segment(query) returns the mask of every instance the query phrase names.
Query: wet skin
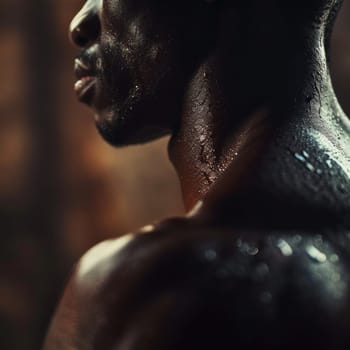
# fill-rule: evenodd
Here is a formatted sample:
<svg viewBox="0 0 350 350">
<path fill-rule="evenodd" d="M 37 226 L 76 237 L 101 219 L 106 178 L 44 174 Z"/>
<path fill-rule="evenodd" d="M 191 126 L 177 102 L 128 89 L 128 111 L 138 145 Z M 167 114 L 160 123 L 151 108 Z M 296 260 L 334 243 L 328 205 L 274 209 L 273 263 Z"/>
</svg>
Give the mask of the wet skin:
<svg viewBox="0 0 350 350">
<path fill-rule="evenodd" d="M 134 0 L 130 1 L 103 1 L 89 0 L 71 24 L 72 40 L 85 49 L 76 61 L 77 76 L 82 79 L 75 85 L 80 100 L 92 106 L 96 112 L 96 122 L 103 136 L 111 143 L 119 145 L 148 141 L 171 132 L 176 125 L 186 83 L 200 57 L 205 52 L 210 33 L 199 32 L 206 27 L 211 28 L 213 19 L 208 15 L 212 8 L 204 3 L 200 7 L 194 2 L 192 6 L 185 5 L 189 14 L 183 16 L 182 5 L 167 2 Z M 197 40 L 202 34 L 204 39 Z"/>
<path fill-rule="evenodd" d="M 77 264 L 48 333 L 45 349 L 245 349 L 256 348 L 285 349 L 348 349 L 350 344 L 349 327 L 350 229 L 350 129 L 348 119 L 339 106 L 331 84 L 326 56 L 329 35 L 339 2 L 329 0 L 292 1 L 281 4 L 273 0 L 243 2 L 209 1 L 104 0 L 88 2 L 71 24 L 71 38 L 82 50 L 76 65 L 78 98 L 95 109 L 97 125 L 104 139 L 118 146 L 147 141 L 170 132 L 169 156 L 178 173 L 188 214 L 185 218 L 173 219 L 146 228 L 120 239 L 104 242 L 90 250 Z"/>
</svg>

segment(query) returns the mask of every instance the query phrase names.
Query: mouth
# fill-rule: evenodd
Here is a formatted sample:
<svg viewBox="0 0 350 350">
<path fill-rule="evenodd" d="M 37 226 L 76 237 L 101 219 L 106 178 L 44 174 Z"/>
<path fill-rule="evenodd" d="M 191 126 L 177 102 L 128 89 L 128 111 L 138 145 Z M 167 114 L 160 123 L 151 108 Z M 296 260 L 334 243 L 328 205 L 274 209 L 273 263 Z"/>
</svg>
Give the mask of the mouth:
<svg viewBox="0 0 350 350">
<path fill-rule="evenodd" d="M 93 71 L 92 67 L 88 64 L 84 62 L 80 58 L 76 58 L 74 64 L 74 68 L 75 74 L 77 79 L 74 85 L 74 90 L 76 94 L 79 101 L 87 104 L 91 105 L 93 99 L 95 94 L 96 76 Z"/>
</svg>

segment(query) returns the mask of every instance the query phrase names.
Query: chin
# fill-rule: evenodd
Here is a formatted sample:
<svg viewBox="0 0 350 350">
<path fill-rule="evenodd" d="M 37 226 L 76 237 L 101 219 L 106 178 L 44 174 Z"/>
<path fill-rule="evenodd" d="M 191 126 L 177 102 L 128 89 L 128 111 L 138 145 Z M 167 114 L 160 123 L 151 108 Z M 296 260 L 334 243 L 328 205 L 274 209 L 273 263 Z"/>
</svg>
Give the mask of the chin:
<svg viewBox="0 0 350 350">
<path fill-rule="evenodd" d="M 130 145 L 134 145 L 146 143 L 157 139 L 169 134 L 170 134 L 170 131 L 156 126 L 138 125 L 130 125 L 127 121 L 119 119 L 112 120 L 100 119 L 97 116 L 96 121 L 96 126 L 100 134 L 105 141 L 111 145 L 117 147 L 121 147 Z"/>
<path fill-rule="evenodd" d="M 94 105 L 95 113 L 95 120 L 96 126 L 100 134 L 105 141 L 114 146 L 119 147 L 146 143 L 157 139 L 172 133 L 173 128 L 171 123 L 172 117 L 169 113 L 164 113 L 165 107 L 155 99 L 138 96 L 139 98 L 130 99 L 121 103 L 111 103 L 106 99 L 100 101 L 104 103 Z"/>
</svg>

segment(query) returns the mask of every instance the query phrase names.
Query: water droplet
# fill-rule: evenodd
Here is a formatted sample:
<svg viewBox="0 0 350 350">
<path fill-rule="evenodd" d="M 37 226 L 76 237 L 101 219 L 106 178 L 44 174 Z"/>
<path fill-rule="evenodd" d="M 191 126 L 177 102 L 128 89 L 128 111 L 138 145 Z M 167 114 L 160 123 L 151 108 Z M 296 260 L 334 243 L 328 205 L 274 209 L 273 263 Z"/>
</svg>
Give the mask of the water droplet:
<svg viewBox="0 0 350 350">
<path fill-rule="evenodd" d="M 280 250 L 282 255 L 287 256 L 287 257 L 292 255 L 293 254 L 293 250 L 291 246 L 284 240 L 282 240 L 282 239 L 278 241 L 277 246 Z"/>
<path fill-rule="evenodd" d="M 238 152 L 235 152 L 234 155 L 237 156 L 238 156 Z"/>
<path fill-rule="evenodd" d="M 237 245 L 242 253 L 243 253 L 254 256 L 258 254 L 259 253 L 259 249 L 256 247 L 245 242 L 240 241 L 239 246 L 237 240 Z"/>
<path fill-rule="evenodd" d="M 332 254 L 329 259 L 332 263 L 336 263 L 339 262 L 339 256 L 336 254 Z"/>
<path fill-rule="evenodd" d="M 254 276 L 253 276 L 255 280 L 261 280 L 265 278 L 269 273 L 270 272 L 269 267 L 266 263 L 261 263 L 257 265 L 254 272 Z"/>
<path fill-rule="evenodd" d="M 307 163 L 306 166 L 306 168 L 312 172 L 316 171 L 315 170 L 314 166 L 310 163 Z"/>
<path fill-rule="evenodd" d="M 306 247 L 306 251 L 310 258 L 314 260 L 319 263 L 323 263 L 327 261 L 327 256 L 315 247 L 312 245 L 310 245 Z"/>
<path fill-rule="evenodd" d="M 148 226 L 143 226 L 145 227 L 141 228 L 140 232 L 143 233 L 149 233 L 155 230 L 155 226 L 153 225 L 146 225 Z"/>
<path fill-rule="evenodd" d="M 302 155 L 298 153 L 294 153 L 295 158 L 300 161 L 303 162 L 307 161 L 306 160 Z"/>
<path fill-rule="evenodd" d="M 259 253 L 259 249 L 257 247 L 249 246 L 248 245 L 247 252 L 248 254 L 254 256 L 258 254 Z"/>
<path fill-rule="evenodd" d="M 133 106 L 130 106 L 129 109 L 131 112 L 133 110 Z"/>
<path fill-rule="evenodd" d="M 216 180 L 217 176 L 215 172 L 210 172 L 209 175 L 209 180 L 212 181 L 212 182 Z"/>
<path fill-rule="evenodd" d="M 205 136 L 203 135 L 201 135 L 199 139 L 202 143 L 205 139 Z"/>
<path fill-rule="evenodd" d="M 347 193 L 346 188 L 347 187 L 343 184 L 339 184 L 337 187 L 339 191 L 340 192 L 344 194 L 345 194 Z"/>
<path fill-rule="evenodd" d="M 331 159 L 327 159 L 329 160 L 326 160 L 326 163 L 329 168 L 332 169 L 333 167 Z"/>
<path fill-rule="evenodd" d="M 217 256 L 217 252 L 216 251 L 212 249 L 209 249 L 204 252 L 204 256 L 207 261 L 212 261 L 216 260 Z"/>
<path fill-rule="evenodd" d="M 309 158 L 309 154 L 304 150 L 302 153 L 305 158 Z"/>
<path fill-rule="evenodd" d="M 295 235 L 294 237 L 293 235 L 293 240 L 294 244 L 297 244 L 301 242 L 302 240 L 302 236 L 300 235 Z"/>
<path fill-rule="evenodd" d="M 98 71 L 101 70 L 102 70 L 102 59 L 100 58 L 98 58 L 96 62 L 96 66 Z"/>
<path fill-rule="evenodd" d="M 320 175 L 324 172 L 320 169 L 317 169 L 316 172 L 319 176 Z"/>
</svg>

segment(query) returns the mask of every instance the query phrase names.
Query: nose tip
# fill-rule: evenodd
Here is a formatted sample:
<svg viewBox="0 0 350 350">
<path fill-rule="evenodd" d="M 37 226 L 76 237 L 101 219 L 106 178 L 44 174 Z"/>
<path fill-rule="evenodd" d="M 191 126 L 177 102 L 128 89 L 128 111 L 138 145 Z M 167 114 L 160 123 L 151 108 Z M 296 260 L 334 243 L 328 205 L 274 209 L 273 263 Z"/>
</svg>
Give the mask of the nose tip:
<svg viewBox="0 0 350 350">
<path fill-rule="evenodd" d="M 74 18 L 71 23 L 69 32 L 71 41 L 79 47 L 84 47 L 92 43 L 99 37 L 100 31 L 100 22 L 98 9 L 94 6 L 88 1 L 85 5 L 80 11 Z"/>
</svg>

